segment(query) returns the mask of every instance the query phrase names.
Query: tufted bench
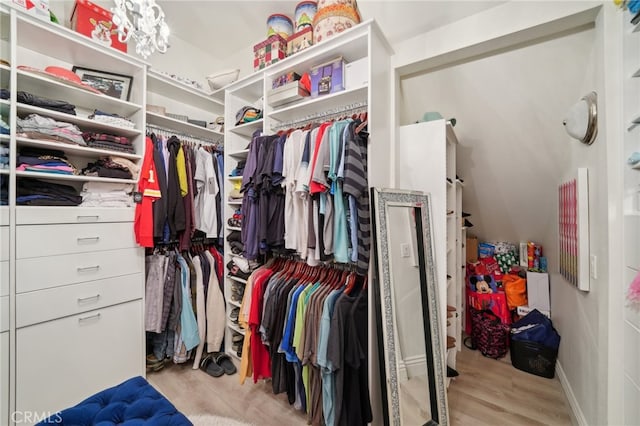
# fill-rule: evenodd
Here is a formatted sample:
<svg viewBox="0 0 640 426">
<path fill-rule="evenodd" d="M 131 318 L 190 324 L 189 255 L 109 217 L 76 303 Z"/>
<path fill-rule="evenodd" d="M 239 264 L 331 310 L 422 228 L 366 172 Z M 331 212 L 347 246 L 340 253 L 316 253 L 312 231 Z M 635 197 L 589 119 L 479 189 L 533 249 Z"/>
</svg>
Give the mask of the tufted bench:
<svg viewBox="0 0 640 426">
<path fill-rule="evenodd" d="M 114 387 L 106 389 L 86 399 L 75 406 L 63 410 L 38 424 L 43 426 L 54 424 L 72 426 L 106 426 L 126 424 L 128 426 L 144 425 L 151 426 L 178 426 L 193 425 L 190 421 L 142 377 L 138 376 L 130 379 Z"/>
</svg>

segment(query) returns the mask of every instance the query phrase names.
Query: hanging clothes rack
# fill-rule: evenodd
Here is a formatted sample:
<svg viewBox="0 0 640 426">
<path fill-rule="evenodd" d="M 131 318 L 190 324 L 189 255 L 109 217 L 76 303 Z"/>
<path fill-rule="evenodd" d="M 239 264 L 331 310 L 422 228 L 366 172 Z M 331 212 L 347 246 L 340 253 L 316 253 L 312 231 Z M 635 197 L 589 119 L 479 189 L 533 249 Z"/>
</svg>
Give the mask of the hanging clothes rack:
<svg viewBox="0 0 640 426">
<path fill-rule="evenodd" d="M 221 148 L 223 147 L 222 139 L 214 140 L 196 136 L 190 134 L 151 124 L 147 124 L 146 127 L 148 133 L 153 132 L 168 138 L 172 136 L 176 136 L 185 141 L 191 142 L 200 145 L 216 145 Z"/>
<path fill-rule="evenodd" d="M 300 127 L 312 123 L 322 121 L 327 121 L 338 118 L 347 114 L 366 112 L 368 107 L 367 101 L 363 102 L 357 102 L 349 104 L 317 113 L 308 115 L 302 118 L 294 120 L 281 122 L 271 127 L 271 131 L 276 131 Z"/>
</svg>

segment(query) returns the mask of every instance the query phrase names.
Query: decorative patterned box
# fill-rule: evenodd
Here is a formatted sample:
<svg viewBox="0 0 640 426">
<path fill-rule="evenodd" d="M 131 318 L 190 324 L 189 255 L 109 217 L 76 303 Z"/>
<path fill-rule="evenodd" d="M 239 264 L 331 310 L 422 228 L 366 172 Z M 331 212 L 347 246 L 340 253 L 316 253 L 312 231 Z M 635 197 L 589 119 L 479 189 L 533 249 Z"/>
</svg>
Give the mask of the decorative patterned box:
<svg viewBox="0 0 640 426">
<path fill-rule="evenodd" d="M 310 26 L 306 26 L 301 30 L 291 35 L 287 40 L 287 56 L 290 56 L 304 49 L 313 45 L 313 28 Z"/>
<path fill-rule="evenodd" d="M 310 74 L 311 78 L 311 96 L 315 97 L 344 90 L 344 61 L 342 57 L 338 57 L 332 61 L 313 67 Z"/>
<path fill-rule="evenodd" d="M 286 40 L 279 35 L 275 34 L 258 44 L 254 45 L 254 71 L 260 70 L 285 58 L 286 56 Z"/>
<path fill-rule="evenodd" d="M 127 53 L 127 44 L 118 41 L 115 25 L 113 25 L 111 12 L 87 0 L 76 0 L 76 2 L 71 17 L 71 28 L 80 33 L 86 35 L 105 47 L 112 47 Z"/>
</svg>

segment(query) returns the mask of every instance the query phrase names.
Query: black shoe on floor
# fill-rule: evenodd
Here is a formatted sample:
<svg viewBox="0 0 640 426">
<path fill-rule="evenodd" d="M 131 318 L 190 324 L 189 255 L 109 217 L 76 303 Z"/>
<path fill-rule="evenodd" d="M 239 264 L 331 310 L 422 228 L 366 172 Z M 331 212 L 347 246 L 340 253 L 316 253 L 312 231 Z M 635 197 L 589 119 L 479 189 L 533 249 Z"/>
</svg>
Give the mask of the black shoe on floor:
<svg viewBox="0 0 640 426">
<path fill-rule="evenodd" d="M 464 226 L 468 228 L 475 226 L 471 223 L 471 222 L 466 219 L 464 221 Z"/>
<path fill-rule="evenodd" d="M 459 373 L 454 369 L 448 366 L 447 367 L 447 377 L 455 377 L 459 376 Z"/>
<path fill-rule="evenodd" d="M 471 216 L 471 214 L 463 211 L 461 215 L 464 218 Z"/>
</svg>

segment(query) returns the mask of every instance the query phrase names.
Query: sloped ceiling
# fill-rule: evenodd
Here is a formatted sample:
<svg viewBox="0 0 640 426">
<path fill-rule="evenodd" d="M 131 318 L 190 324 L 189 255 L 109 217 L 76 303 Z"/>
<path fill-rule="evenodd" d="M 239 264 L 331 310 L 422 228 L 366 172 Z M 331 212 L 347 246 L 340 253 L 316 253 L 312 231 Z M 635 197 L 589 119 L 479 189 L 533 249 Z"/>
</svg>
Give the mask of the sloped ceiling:
<svg viewBox="0 0 640 426">
<path fill-rule="evenodd" d="M 275 13 L 285 14 L 293 18 L 297 1 L 223 1 L 159 0 L 173 34 L 221 60 L 226 58 L 266 38 L 267 26 L 266 22 L 269 15 Z M 503 3 L 503 1 L 460 1 L 456 0 L 436 1 L 385 1 L 359 0 L 358 5 L 363 21 L 374 17 L 391 44 L 447 24 Z"/>
</svg>

